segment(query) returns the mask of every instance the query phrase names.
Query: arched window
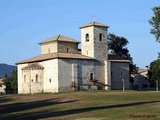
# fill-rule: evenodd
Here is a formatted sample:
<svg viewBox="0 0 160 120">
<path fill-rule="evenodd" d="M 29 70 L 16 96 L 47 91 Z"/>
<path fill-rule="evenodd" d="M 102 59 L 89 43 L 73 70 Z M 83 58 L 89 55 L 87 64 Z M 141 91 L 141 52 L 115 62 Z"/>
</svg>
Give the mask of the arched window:
<svg viewBox="0 0 160 120">
<path fill-rule="evenodd" d="M 90 80 L 91 80 L 95 79 L 93 77 L 93 73 L 90 73 Z"/>
<path fill-rule="evenodd" d="M 37 83 L 38 81 L 38 74 L 36 74 L 35 79 Z"/>
<path fill-rule="evenodd" d="M 26 75 L 24 75 L 24 82 L 26 82 Z"/>
<path fill-rule="evenodd" d="M 87 43 L 89 40 L 89 35 L 88 32 L 85 36 L 86 40 Z"/>
<path fill-rule="evenodd" d="M 101 32 L 99 35 L 99 42 L 100 40 L 101 42 L 103 37 Z"/>
</svg>

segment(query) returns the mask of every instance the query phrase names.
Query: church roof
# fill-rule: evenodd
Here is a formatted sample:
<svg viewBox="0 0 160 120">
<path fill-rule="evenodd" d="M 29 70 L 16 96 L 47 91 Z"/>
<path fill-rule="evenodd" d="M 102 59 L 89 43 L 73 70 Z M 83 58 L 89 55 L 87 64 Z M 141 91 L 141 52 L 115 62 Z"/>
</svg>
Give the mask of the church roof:
<svg viewBox="0 0 160 120">
<path fill-rule="evenodd" d="M 43 61 L 53 59 L 59 58 L 64 59 L 62 58 L 67 59 L 82 59 L 91 60 L 95 59 L 84 55 L 79 54 L 67 53 L 47 53 L 49 54 L 44 54 L 37 56 L 35 56 L 35 57 L 24 60 L 17 63 L 16 64 L 30 63 L 35 62 Z"/>
<path fill-rule="evenodd" d="M 130 60 L 127 60 L 113 53 L 108 53 L 108 60 L 112 62 L 130 62 Z"/>
<path fill-rule="evenodd" d="M 57 36 L 51 38 L 41 42 L 38 44 L 43 44 L 44 43 L 57 41 L 68 42 L 77 43 L 81 43 L 75 40 L 61 35 L 57 35 Z"/>
<path fill-rule="evenodd" d="M 108 28 L 110 27 L 105 25 L 94 21 L 95 22 L 92 22 L 83 26 L 80 27 L 80 29 L 83 28 L 93 26 L 104 27 Z"/>
<path fill-rule="evenodd" d="M 37 63 L 32 63 L 27 66 L 22 68 L 24 70 L 25 69 L 29 69 L 33 68 L 36 69 L 34 68 L 38 69 L 42 69 L 45 68 L 41 65 Z"/>
</svg>

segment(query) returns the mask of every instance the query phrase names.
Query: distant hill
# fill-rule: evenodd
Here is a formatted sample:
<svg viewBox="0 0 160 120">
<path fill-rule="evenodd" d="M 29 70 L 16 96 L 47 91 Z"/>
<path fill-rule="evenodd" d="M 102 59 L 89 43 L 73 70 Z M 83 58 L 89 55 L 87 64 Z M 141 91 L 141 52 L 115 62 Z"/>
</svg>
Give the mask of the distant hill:
<svg viewBox="0 0 160 120">
<path fill-rule="evenodd" d="M 16 69 L 16 66 L 4 64 L 0 63 L 0 78 L 4 78 L 4 75 L 7 74 L 9 76 L 11 76 L 12 71 Z"/>
</svg>

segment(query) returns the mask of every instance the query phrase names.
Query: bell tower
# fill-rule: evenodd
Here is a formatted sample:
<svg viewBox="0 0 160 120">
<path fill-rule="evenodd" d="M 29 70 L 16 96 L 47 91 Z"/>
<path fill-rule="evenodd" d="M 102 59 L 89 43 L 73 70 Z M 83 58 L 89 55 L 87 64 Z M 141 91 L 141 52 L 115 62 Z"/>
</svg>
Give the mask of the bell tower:
<svg viewBox="0 0 160 120">
<path fill-rule="evenodd" d="M 101 24 L 97 22 L 92 22 L 90 23 L 85 25 L 81 27 L 80 26 L 81 32 L 81 43 L 82 43 L 81 47 L 82 51 L 82 54 L 87 56 L 92 57 L 98 60 L 103 61 L 108 59 L 108 49 L 107 38 L 107 34 L 108 26 L 107 26 L 103 24 Z"/>
</svg>

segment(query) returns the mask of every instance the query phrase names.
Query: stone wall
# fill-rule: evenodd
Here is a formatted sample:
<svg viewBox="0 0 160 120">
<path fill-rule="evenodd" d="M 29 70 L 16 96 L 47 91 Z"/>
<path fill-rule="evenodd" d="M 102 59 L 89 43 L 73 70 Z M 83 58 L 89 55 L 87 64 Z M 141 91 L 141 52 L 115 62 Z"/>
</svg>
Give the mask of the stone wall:
<svg viewBox="0 0 160 120">
<path fill-rule="evenodd" d="M 107 61 L 103 62 L 105 63 L 105 69 L 104 67 L 105 75 L 105 81 L 106 87 L 105 85 L 105 90 L 110 90 L 111 88 L 111 62 Z"/>
<path fill-rule="evenodd" d="M 42 93 L 43 91 L 43 69 L 39 69 L 29 68 L 31 69 L 21 70 L 23 71 L 22 78 L 22 83 L 23 93 Z"/>
<path fill-rule="evenodd" d="M 27 66 L 29 64 L 22 64 L 18 65 L 18 93 L 31 93 L 52 92 L 56 92 L 70 90 L 74 89 L 72 87 L 74 81 L 77 89 L 79 85 L 81 89 L 89 89 L 89 85 L 91 89 L 98 89 L 96 88 L 95 88 L 95 84 L 91 80 L 98 80 L 98 82 L 103 84 L 110 85 L 111 85 L 111 89 L 122 89 L 122 79 L 126 80 L 125 81 L 125 88 L 129 90 L 129 83 L 130 79 L 129 70 L 129 63 L 109 62 L 103 62 L 96 60 L 88 60 L 68 59 L 52 59 L 54 60 L 49 60 L 37 63 L 44 67 L 44 69 L 42 70 L 34 69 L 36 70 L 30 69 L 32 70 L 23 70 L 23 72 L 22 73 L 22 68 Z M 34 80 L 36 79 L 35 77 L 37 73 L 39 77 L 38 81 Z M 24 80 L 24 75 L 26 75 L 26 80 Z M 93 75 L 91 79 L 91 74 Z M 108 70 L 111 69 L 111 72 Z M 107 77 L 107 82 L 106 80 Z M 111 77 L 111 82 L 110 80 Z"/>
<path fill-rule="evenodd" d="M 58 51 L 57 42 L 50 42 L 48 43 L 43 43 L 41 46 L 41 54 L 45 54 L 49 53 L 56 52 Z"/>
<path fill-rule="evenodd" d="M 65 53 L 78 53 L 78 44 L 77 43 L 65 42 L 58 42 L 58 52 Z"/>
<path fill-rule="evenodd" d="M 22 83 L 23 88 L 22 93 L 25 94 L 30 94 L 39 93 L 43 93 L 44 92 L 43 89 L 43 82 L 28 82 L 26 83 Z"/>
<path fill-rule="evenodd" d="M 74 77 L 72 74 L 73 70 L 72 66 L 74 65 L 72 64 L 77 64 L 77 61 L 72 59 L 59 59 L 58 62 L 59 63 L 58 66 L 58 87 L 59 91 L 71 90 L 72 89 L 71 85 L 72 83 L 72 79 L 73 81 L 72 77 Z"/>
<path fill-rule="evenodd" d="M 47 43 L 43 43 L 41 46 L 41 54 L 44 54 L 56 52 L 67 53 L 67 52 L 70 53 L 78 53 L 78 43 L 66 42 L 51 42 Z"/>
<path fill-rule="evenodd" d="M 85 60 L 67 59 L 60 59 L 58 60 L 59 65 L 58 69 L 59 73 L 58 71 L 59 87 L 59 91 L 71 90 L 72 88 L 72 83 L 75 82 L 77 90 L 79 85 L 80 86 L 84 88 L 87 88 L 88 90 L 88 85 L 95 86 L 92 84 L 94 83 L 90 81 L 91 79 L 91 74 L 93 74 L 93 79 L 91 80 L 97 80 L 102 83 L 104 83 L 104 64 L 98 61 L 89 60 Z"/>
<path fill-rule="evenodd" d="M 107 28 L 101 27 L 94 27 L 94 58 L 102 61 L 105 60 L 109 59 L 108 58 L 108 51 L 107 36 Z M 101 33 L 102 35 L 102 40 L 100 41 L 99 37 Z"/>
<path fill-rule="evenodd" d="M 84 84 L 93 84 L 90 82 L 91 78 L 91 74 L 93 74 L 93 79 L 97 78 L 96 74 L 95 73 L 95 68 L 94 61 L 92 60 L 78 60 L 78 79 L 79 85 Z"/>
<path fill-rule="evenodd" d="M 90 27 L 88 27 L 81 29 L 81 41 L 82 45 L 81 43 L 82 54 L 88 56 L 95 58 L 94 57 L 94 30 L 93 32 L 94 28 L 93 26 Z M 89 34 L 89 41 L 86 42 L 86 36 L 84 35 Z"/>
<path fill-rule="evenodd" d="M 44 68 L 44 92 L 58 92 L 58 59 L 51 59 L 53 60 L 49 60 L 41 62 L 41 64 Z"/>
<path fill-rule="evenodd" d="M 25 64 L 18 64 L 17 69 L 18 67 L 18 74 L 17 72 L 18 76 L 18 94 L 23 94 L 23 75 L 22 68 L 28 65 L 27 63 Z"/>
<path fill-rule="evenodd" d="M 112 91 L 114 89 L 122 89 L 123 87 L 123 80 L 122 82 L 123 78 L 125 82 L 125 89 L 130 89 L 130 76 L 129 63 L 111 62 L 111 87 Z"/>
<path fill-rule="evenodd" d="M 105 84 L 105 66 L 104 62 L 95 60 L 94 63 L 95 69 L 94 67 L 95 75 L 94 80 L 97 80 L 102 83 Z"/>
<path fill-rule="evenodd" d="M 28 66 L 28 64 L 19 64 L 18 67 L 18 94 L 34 93 L 51 92 L 58 92 L 58 59 L 55 59 L 46 61 L 39 62 L 37 63 L 41 65 L 45 68 L 43 70 L 41 69 L 32 69 L 22 70 L 22 68 Z M 38 80 L 36 80 L 36 75 L 38 75 Z M 26 78 L 24 78 L 24 76 L 25 74 Z"/>
</svg>

